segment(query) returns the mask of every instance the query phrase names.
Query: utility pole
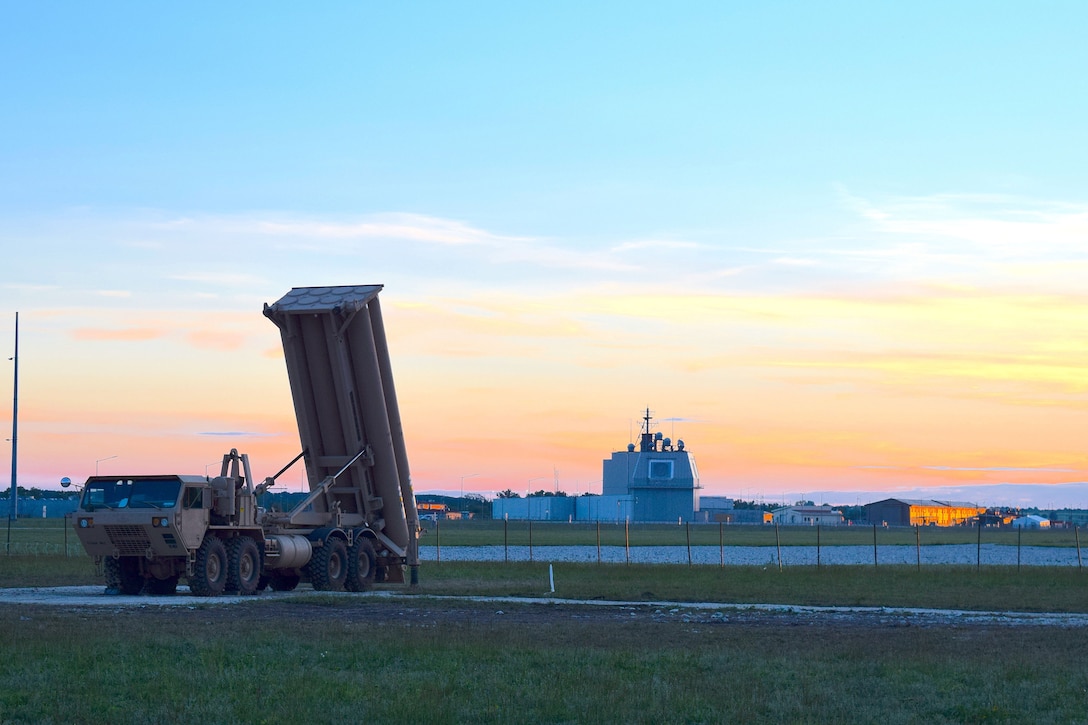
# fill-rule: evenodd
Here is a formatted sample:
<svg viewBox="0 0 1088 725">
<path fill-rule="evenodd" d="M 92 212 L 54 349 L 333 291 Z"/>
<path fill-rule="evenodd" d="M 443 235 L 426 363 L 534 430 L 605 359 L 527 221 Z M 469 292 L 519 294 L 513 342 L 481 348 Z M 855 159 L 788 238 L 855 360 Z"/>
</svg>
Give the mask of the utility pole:
<svg viewBox="0 0 1088 725">
<path fill-rule="evenodd" d="M 18 516 L 17 467 L 17 451 L 18 399 L 18 312 L 16 312 L 15 323 L 15 347 L 13 360 L 14 364 L 13 424 L 12 438 L 11 473 L 10 509 L 9 520 L 16 520 Z"/>
</svg>

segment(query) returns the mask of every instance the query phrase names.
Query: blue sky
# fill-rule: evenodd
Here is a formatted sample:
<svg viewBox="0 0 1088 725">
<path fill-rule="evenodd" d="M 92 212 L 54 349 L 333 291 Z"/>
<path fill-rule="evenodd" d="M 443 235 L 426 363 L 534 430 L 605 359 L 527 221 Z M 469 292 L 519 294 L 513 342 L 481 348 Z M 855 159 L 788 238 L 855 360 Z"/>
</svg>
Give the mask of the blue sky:
<svg viewBox="0 0 1088 725">
<path fill-rule="evenodd" d="M 1063 483 L 1084 480 L 1088 461 L 1065 438 L 1086 412 L 1084 283 L 1088 275 L 1088 190 L 1085 178 L 1088 101 L 1078 85 L 1088 66 L 1081 36 L 1088 11 L 1081 3 L 772 3 L 647 4 L 325 4 L 316 10 L 289 4 L 8 4 L 0 32 L 0 81 L 7 111 L 0 115 L 0 310 L 21 310 L 29 367 L 24 407 L 42 416 L 23 425 L 28 470 L 54 476 L 53 453 L 97 408 L 79 390 L 100 390 L 121 410 L 132 391 L 109 387 L 144 370 L 61 366 L 59 360 L 151 359 L 198 390 L 210 376 L 253 392 L 229 407 L 216 389 L 202 403 L 224 429 L 277 434 L 290 449 L 290 417 L 264 429 L 251 412 L 267 397 L 247 367 L 252 356 L 274 357 L 275 333 L 255 312 L 294 285 L 385 282 L 405 375 L 400 390 L 417 422 L 417 478 L 435 488 L 486 462 L 450 459 L 429 421 L 456 419 L 511 455 L 471 482 L 481 491 L 557 468 L 591 484 L 609 447 L 623 448 L 630 418 L 648 403 L 663 416 L 700 421 L 688 437 L 712 492 L 926 485 L 935 472 L 999 471 L 980 483 Z M 171 399 L 165 438 L 200 432 L 190 409 Z M 925 442 L 919 431 L 932 419 L 943 441 L 979 418 L 988 422 L 956 445 Z M 79 460 L 90 459 L 133 431 L 120 427 L 98 432 Z M 867 439 L 880 410 L 912 422 Z M 55 398 L 58 376 L 73 379 L 68 414 Z M 262 384 L 281 386 L 273 359 Z M 515 468 L 541 444 L 541 460 Z M 1031 421 L 1030 446 L 1015 421 Z M 911 476 L 880 478 L 887 465 Z"/>
</svg>

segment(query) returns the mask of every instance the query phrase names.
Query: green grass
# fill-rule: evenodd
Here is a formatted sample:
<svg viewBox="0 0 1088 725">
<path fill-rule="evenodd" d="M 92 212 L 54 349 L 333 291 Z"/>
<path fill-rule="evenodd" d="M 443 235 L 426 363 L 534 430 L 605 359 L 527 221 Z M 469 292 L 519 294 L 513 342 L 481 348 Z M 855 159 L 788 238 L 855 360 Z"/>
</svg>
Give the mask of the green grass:
<svg viewBox="0 0 1088 725">
<path fill-rule="evenodd" d="M 725 622 L 581 621 L 576 615 L 524 626 L 518 608 L 506 607 L 506 617 L 475 617 L 471 608 L 435 624 L 424 617 L 369 616 L 366 602 L 338 603 L 340 615 L 312 620 L 280 609 L 275 617 L 262 616 L 259 602 L 233 618 L 203 610 L 91 610 L 78 612 L 0 607 L 0 722 L 215 722 L 219 723 L 344 722 L 597 722 L 622 723 L 725 722 L 880 722 L 884 723 L 1079 722 L 1088 710 L 1088 674 L 1082 666 L 1088 631 L 1051 628 L 840 628 L 832 633 L 770 622 L 754 628 Z"/>
<path fill-rule="evenodd" d="M 1056 627 L 902 626 L 830 624 L 770 616 L 755 624 L 730 621 L 732 610 L 694 620 L 567 615 L 541 618 L 529 615 L 532 605 L 502 604 L 505 615 L 495 616 L 496 605 L 434 599 L 444 595 L 549 596 L 548 563 L 442 563 L 424 565 L 419 588 L 386 587 L 409 595 L 388 606 L 363 598 L 304 595 L 285 601 L 258 598 L 244 605 L 117 609 L 104 596 L 102 606 L 77 609 L 0 605 L 0 723 L 145 722 L 529 722 L 877 722 L 888 723 L 1079 722 L 1088 710 L 1088 672 L 1083 665 L 1088 629 Z M 572 599 L 931 607 L 1007 611 L 1088 612 L 1088 573 L 1074 568 L 954 567 L 740 567 L 734 566 L 554 564 L 556 596 Z M 0 587 L 102 583 L 89 556 L 28 555 L 0 556 Z M 315 605 L 328 613 L 314 617 Z"/>
<path fill-rule="evenodd" d="M 659 600 L 689 602 L 768 603 L 828 606 L 884 606 L 992 611 L 1061 612 L 1088 612 L 1088 573 L 1067 567 L 1037 567 L 1017 573 L 1013 568 L 931 566 L 919 571 L 913 567 L 799 567 L 780 570 L 774 567 L 730 567 L 562 563 L 554 565 L 555 597 L 631 601 Z M 548 563 L 460 563 L 430 564 L 421 570 L 420 594 L 535 596 L 549 595 Z"/>
</svg>

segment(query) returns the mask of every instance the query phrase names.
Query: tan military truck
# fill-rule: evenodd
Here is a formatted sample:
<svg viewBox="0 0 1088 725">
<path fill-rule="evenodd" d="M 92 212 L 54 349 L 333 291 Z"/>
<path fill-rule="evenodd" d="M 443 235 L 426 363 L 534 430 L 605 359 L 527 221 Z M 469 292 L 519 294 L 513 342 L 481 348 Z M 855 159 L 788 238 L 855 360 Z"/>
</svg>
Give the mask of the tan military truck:
<svg viewBox="0 0 1088 725">
<path fill-rule="evenodd" d="M 316 590 L 366 590 L 376 581 L 404 582 L 406 568 L 417 582 L 419 525 L 378 297 L 381 285 L 295 288 L 263 312 L 279 327 L 303 451 L 276 474 L 255 485 L 248 456 L 233 449 L 225 455 L 218 476 L 152 475 L 96 476 L 87 479 L 73 525 L 86 551 L 102 565 L 109 594 L 171 594 L 184 576 L 193 595 L 252 594 L 268 586 L 277 590 L 290 590 L 306 579 Z M 258 500 L 298 460 L 303 459 L 311 492 L 288 512 L 260 509 Z"/>
</svg>

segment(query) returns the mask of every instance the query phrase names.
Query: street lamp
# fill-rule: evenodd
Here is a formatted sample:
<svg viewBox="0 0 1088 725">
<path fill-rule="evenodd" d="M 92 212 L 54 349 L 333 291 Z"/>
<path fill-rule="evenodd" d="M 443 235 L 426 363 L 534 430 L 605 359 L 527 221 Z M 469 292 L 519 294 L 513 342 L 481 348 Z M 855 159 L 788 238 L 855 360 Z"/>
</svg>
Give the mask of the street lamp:
<svg viewBox="0 0 1088 725">
<path fill-rule="evenodd" d="M 537 480 L 543 480 L 549 478 L 546 476 L 542 476 L 529 479 L 527 483 L 527 515 L 530 520 L 532 518 L 531 511 L 531 499 L 530 495 L 531 489 L 531 483 Z"/>
<path fill-rule="evenodd" d="M 460 502 L 461 510 L 463 513 L 466 509 L 464 499 L 464 479 L 469 478 L 475 477 L 479 475 L 477 472 L 472 474 L 467 474 L 460 476 Z"/>
<path fill-rule="evenodd" d="M 97 476 L 99 473 L 99 463 L 104 461 L 113 459 L 118 458 L 118 455 L 113 455 L 108 457 L 103 458 L 95 460 L 95 475 Z"/>
</svg>

